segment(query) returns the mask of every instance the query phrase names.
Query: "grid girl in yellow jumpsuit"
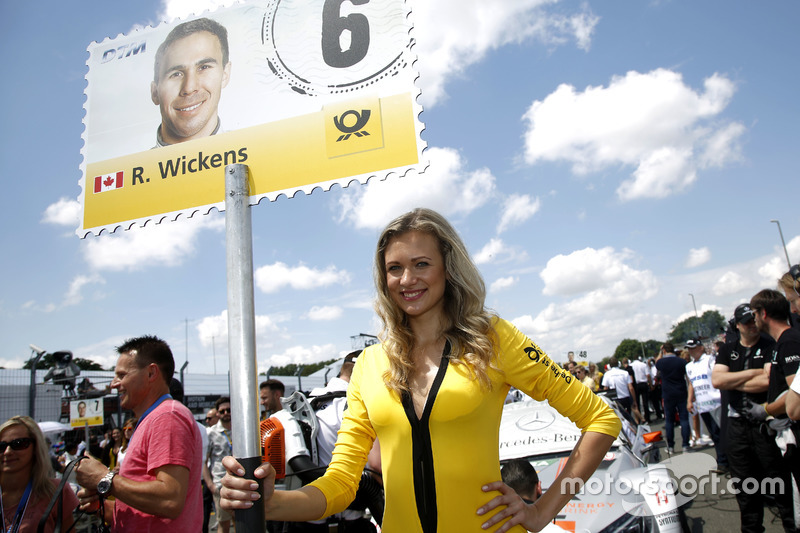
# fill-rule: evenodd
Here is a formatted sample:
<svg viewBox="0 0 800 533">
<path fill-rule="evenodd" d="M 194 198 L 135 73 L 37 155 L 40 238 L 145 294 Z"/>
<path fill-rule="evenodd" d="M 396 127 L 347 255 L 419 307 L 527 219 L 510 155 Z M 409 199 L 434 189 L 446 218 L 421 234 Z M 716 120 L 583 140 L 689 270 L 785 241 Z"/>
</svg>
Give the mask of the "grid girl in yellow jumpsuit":
<svg viewBox="0 0 800 533">
<path fill-rule="evenodd" d="M 548 358 L 544 351 L 509 323 L 484 309 L 485 286 L 460 237 L 445 219 L 431 210 L 417 209 L 391 222 L 379 240 L 375 266 L 378 301 L 375 307 L 385 324 L 381 344 L 369 347 L 357 361 L 348 390 L 348 405 L 329 468 L 323 477 L 298 491 L 271 492 L 275 471 L 267 464 L 256 470 L 256 478 L 266 477 L 265 508 L 269 519 L 290 521 L 316 519 L 341 511 L 353 500 L 368 453 L 376 436 L 380 442 L 386 504 L 382 530 L 386 532 L 452 533 L 497 527 L 496 531 L 537 531 L 546 525 L 573 495 L 558 489 L 566 478 L 589 478 L 621 429 L 619 419 L 594 394 Z M 543 497 L 529 505 L 500 481 L 498 434 L 504 399 L 511 385 L 551 405 L 585 431 L 563 471 Z M 230 509 L 245 508 L 252 504 L 254 482 L 236 477 L 241 467 L 231 458 L 223 460 L 230 474 L 223 480 L 222 506 Z"/>
</svg>

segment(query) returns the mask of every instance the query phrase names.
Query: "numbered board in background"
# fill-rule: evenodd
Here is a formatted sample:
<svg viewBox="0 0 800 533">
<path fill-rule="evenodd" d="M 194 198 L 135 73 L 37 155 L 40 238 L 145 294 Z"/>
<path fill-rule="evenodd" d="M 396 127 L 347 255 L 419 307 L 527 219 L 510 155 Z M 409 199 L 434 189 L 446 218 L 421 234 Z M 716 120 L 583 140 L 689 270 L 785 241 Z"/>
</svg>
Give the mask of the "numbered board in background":
<svg viewBox="0 0 800 533">
<path fill-rule="evenodd" d="M 251 204 L 320 187 L 327 191 L 335 182 L 345 187 L 352 181 L 425 170 L 415 77 L 410 7 L 402 0 L 271 0 L 246 2 L 89 45 L 81 192 L 83 215 L 78 235 L 168 219 L 223 207 L 224 166 L 236 163 L 247 164 L 250 172 Z M 223 27 L 227 37 L 227 57 L 213 47 L 223 39 L 209 30 L 195 29 L 210 20 L 208 28 Z M 170 69 L 172 55 L 180 56 L 183 69 Z M 201 81 L 210 72 L 219 77 L 215 82 Z"/>
<path fill-rule="evenodd" d="M 74 428 L 84 427 L 88 424 L 90 426 L 102 426 L 104 423 L 104 405 L 102 397 L 83 400 L 75 400 L 70 402 L 70 426 Z"/>
</svg>

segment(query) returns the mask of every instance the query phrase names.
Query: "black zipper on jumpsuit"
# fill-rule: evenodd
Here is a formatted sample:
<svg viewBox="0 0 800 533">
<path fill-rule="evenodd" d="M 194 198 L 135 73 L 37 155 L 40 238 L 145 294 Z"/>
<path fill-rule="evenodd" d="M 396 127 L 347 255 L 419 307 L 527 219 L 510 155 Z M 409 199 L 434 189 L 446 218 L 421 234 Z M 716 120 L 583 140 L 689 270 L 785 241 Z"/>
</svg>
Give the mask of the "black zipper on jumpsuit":
<svg viewBox="0 0 800 533">
<path fill-rule="evenodd" d="M 412 459 L 413 479 L 417 511 L 421 525 L 423 533 L 436 533 L 438 517 L 435 484 L 435 473 L 429 421 L 435 398 L 442 383 L 449 363 L 448 355 L 450 351 L 450 344 L 448 340 L 445 345 L 440 366 L 428 395 L 422 417 L 418 420 L 414 407 L 411 395 L 405 391 L 402 396 L 402 403 L 411 427 L 412 441 Z"/>
</svg>

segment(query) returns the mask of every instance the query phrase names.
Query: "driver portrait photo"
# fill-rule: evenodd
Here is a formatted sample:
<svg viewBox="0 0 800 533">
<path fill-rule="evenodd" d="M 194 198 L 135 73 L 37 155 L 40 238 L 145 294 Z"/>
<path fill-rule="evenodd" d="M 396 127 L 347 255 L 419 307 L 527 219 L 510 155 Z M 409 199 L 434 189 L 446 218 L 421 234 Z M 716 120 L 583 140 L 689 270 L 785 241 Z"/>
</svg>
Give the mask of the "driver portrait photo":
<svg viewBox="0 0 800 533">
<path fill-rule="evenodd" d="M 226 28 L 217 22 L 207 18 L 201 18 L 180 24 L 171 31 L 155 53 L 154 78 L 151 84 L 151 98 L 153 103 L 160 107 L 161 123 L 158 128 L 155 147 L 165 146 L 217 134 L 222 132 L 218 109 L 222 90 L 229 82 L 231 66 L 229 59 L 228 37 Z"/>
</svg>

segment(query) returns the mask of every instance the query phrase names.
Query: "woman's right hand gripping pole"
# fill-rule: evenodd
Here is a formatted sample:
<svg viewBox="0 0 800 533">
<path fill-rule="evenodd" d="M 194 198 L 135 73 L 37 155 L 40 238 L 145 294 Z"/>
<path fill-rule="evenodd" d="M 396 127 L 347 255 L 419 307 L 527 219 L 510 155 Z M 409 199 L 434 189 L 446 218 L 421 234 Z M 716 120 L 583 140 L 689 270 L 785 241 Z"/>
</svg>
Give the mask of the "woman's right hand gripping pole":
<svg viewBox="0 0 800 533">
<path fill-rule="evenodd" d="M 247 509 L 252 507 L 254 501 L 259 500 L 258 485 L 260 481 L 264 481 L 264 497 L 265 511 L 275 491 L 274 487 L 276 475 L 275 469 L 268 463 L 264 463 L 254 471 L 255 480 L 243 478 L 245 470 L 232 456 L 223 458 L 222 463 L 226 470 L 226 474 L 222 480 L 222 487 L 220 491 L 220 503 L 223 508 L 229 511 L 240 509 Z"/>
</svg>

